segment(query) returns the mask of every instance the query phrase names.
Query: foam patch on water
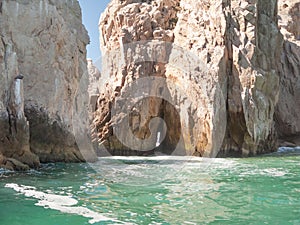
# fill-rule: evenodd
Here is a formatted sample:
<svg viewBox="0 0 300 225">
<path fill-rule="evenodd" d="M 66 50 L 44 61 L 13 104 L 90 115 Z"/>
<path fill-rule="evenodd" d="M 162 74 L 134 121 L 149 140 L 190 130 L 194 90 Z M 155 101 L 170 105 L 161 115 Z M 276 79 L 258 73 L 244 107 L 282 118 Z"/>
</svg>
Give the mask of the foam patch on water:
<svg viewBox="0 0 300 225">
<path fill-rule="evenodd" d="M 261 175 L 265 175 L 275 177 L 281 177 L 287 175 L 288 173 L 287 171 L 281 170 L 274 168 L 268 168 L 270 169 L 265 169 L 261 171 Z"/>
<path fill-rule="evenodd" d="M 87 218 L 91 218 L 89 221 L 90 224 L 103 221 L 109 221 L 114 222 L 120 224 L 126 224 L 122 222 L 115 219 L 109 218 L 91 210 L 87 208 L 79 206 L 74 206 L 78 204 L 78 201 L 70 196 L 64 196 L 52 194 L 48 194 L 40 191 L 37 191 L 35 187 L 21 185 L 10 183 L 5 185 L 6 188 L 11 188 L 17 192 L 21 193 L 28 197 L 34 198 L 40 200 L 35 205 L 50 209 L 57 210 L 64 213 L 73 214 L 79 215 Z"/>
<path fill-rule="evenodd" d="M 226 169 L 235 168 L 238 163 L 238 161 L 234 159 L 226 158 L 210 158 L 187 156 L 152 156 L 148 157 L 134 156 L 111 156 L 107 157 L 100 157 L 98 161 L 92 165 L 97 169 L 97 165 L 103 170 L 103 163 L 112 162 L 124 163 L 124 165 L 128 163 L 126 170 L 127 173 L 130 169 L 134 170 L 138 169 L 139 172 L 144 172 L 150 168 L 146 166 L 148 164 L 155 167 L 155 165 L 160 166 L 163 168 L 169 168 L 165 175 L 171 175 L 175 172 L 176 173 L 184 168 L 188 168 L 192 167 L 198 169 L 214 168 L 215 169 Z"/>
<path fill-rule="evenodd" d="M 163 183 L 168 183 L 168 181 L 176 179 L 178 177 L 184 177 L 188 174 L 194 174 L 190 176 L 197 176 L 200 174 L 213 174 L 217 171 L 232 170 L 239 164 L 237 160 L 216 158 L 204 158 L 188 156 L 152 156 L 148 157 L 132 156 L 127 157 L 119 156 L 110 156 L 108 157 L 100 157 L 98 161 L 91 166 L 106 180 L 108 180 L 113 183 L 118 183 L 123 185 L 127 185 L 140 187 L 144 186 L 155 185 Z M 155 173 L 152 171 L 158 171 Z"/>
<path fill-rule="evenodd" d="M 225 164 L 235 163 L 235 161 L 231 159 L 227 158 L 207 158 L 203 157 L 187 156 L 150 156 L 146 157 L 142 156 L 109 156 L 107 157 L 100 157 L 99 160 L 103 160 L 108 159 L 115 160 L 134 161 L 163 161 L 183 161 L 190 162 L 188 161 L 201 162 L 208 162 L 220 164 L 221 163 L 227 163 Z"/>
<path fill-rule="evenodd" d="M 9 177 L 10 175 L 14 173 L 13 171 L 2 168 L 0 168 L 0 178 Z"/>
<path fill-rule="evenodd" d="M 272 177 L 282 177 L 290 173 L 287 173 L 289 172 L 282 169 L 273 168 L 270 168 L 266 169 L 254 169 L 251 171 L 249 171 L 241 173 L 242 177 L 244 175 L 258 175 Z"/>
<path fill-rule="evenodd" d="M 300 151 L 300 146 L 296 147 L 282 147 L 278 148 L 278 152 L 280 153 L 284 153 L 295 152 Z"/>
<path fill-rule="evenodd" d="M 137 160 L 150 161 L 154 161 L 152 160 L 159 161 L 167 161 L 171 160 L 178 161 L 187 161 L 194 160 L 201 161 L 204 159 L 199 157 L 185 156 L 147 156 L 149 157 L 141 156 L 109 156 L 107 157 L 101 157 L 98 159 L 107 159 L 120 160 L 133 161 Z"/>
</svg>

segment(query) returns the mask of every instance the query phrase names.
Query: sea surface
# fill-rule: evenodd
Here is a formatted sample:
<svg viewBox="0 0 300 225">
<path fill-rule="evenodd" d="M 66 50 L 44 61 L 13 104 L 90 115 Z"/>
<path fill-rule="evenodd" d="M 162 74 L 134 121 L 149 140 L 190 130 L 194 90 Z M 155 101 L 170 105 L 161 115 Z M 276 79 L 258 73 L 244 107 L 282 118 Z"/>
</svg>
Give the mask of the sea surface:
<svg viewBox="0 0 300 225">
<path fill-rule="evenodd" d="M 104 224 L 176 224 L 180 225 L 201 224 L 268 224 L 273 225 L 300 224 L 300 149 L 282 149 L 278 152 L 273 154 L 255 158 L 230 159 L 204 159 L 188 157 L 114 157 L 100 158 L 97 163 L 89 164 L 45 164 L 40 170 L 18 173 L 0 170 L 0 225 L 63 225 Z"/>
</svg>

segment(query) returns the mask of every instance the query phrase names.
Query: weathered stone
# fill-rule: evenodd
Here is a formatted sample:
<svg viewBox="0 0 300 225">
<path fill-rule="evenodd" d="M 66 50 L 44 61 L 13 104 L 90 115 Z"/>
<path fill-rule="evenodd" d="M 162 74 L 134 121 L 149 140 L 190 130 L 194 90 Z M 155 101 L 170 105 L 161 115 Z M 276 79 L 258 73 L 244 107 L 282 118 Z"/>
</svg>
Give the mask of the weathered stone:
<svg viewBox="0 0 300 225">
<path fill-rule="evenodd" d="M 88 59 L 87 62 L 89 77 L 89 86 L 88 90 L 89 96 L 89 101 L 91 113 L 95 112 L 96 110 L 97 100 L 99 96 L 99 85 L 98 83 L 101 76 L 101 74 L 99 70 L 93 63 L 92 59 Z"/>
<path fill-rule="evenodd" d="M 277 25 L 277 1 L 268 1 L 259 0 L 255 1 L 248 1 L 246 9 L 255 7 L 256 9 L 246 13 L 251 13 L 255 19 L 255 23 L 248 23 L 246 18 L 243 17 L 243 9 L 239 9 L 239 4 L 246 1 L 228 1 L 228 6 L 231 13 L 227 16 L 227 37 L 226 44 L 229 63 L 227 67 L 228 73 L 228 116 L 227 133 L 223 147 L 220 155 L 236 154 L 245 156 L 258 154 L 276 150 L 276 139 L 273 119 L 274 113 L 274 109 L 277 103 L 279 87 L 279 77 L 278 66 L 281 52 L 282 38 Z"/>
<path fill-rule="evenodd" d="M 76 138 L 73 131 L 79 129 L 83 132 L 88 131 L 88 95 L 87 91 L 88 77 L 86 62 L 86 46 L 89 40 L 86 30 L 82 24 L 80 7 L 78 1 L 50 0 L 42 1 L 2 0 L 0 7 L 1 34 L 0 49 L 0 131 L 0 152 L 9 158 L 13 158 L 31 167 L 36 167 L 39 163 L 38 156 L 41 162 L 57 161 L 74 162 L 84 161 L 76 143 Z M 15 102 L 20 98 L 12 93 L 18 93 L 25 96 L 19 107 Z M 24 74 L 24 80 L 13 80 L 20 73 Z M 75 95 L 79 87 L 86 90 L 79 95 Z M 73 115 L 80 114 L 80 121 L 72 121 L 79 118 Z"/>
<path fill-rule="evenodd" d="M 25 171 L 29 169 L 29 166 L 24 164 L 17 160 L 13 158 L 7 158 L 5 165 L 6 168 L 12 170 L 21 171 Z"/>
<path fill-rule="evenodd" d="M 276 124 L 276 129 L 278 133 L 280 145 L 284 146 L 286 141 L 292 142 L 298 145 L 300 144 L 300 119 L 299 115 L 300 109 L 300 40 L 300 3 L 296 0 L 279 0 L 279 24 L 285 40 L 284 41 L 283 50 L 280 63 L 280 91 L 278 104 L 276 108 L 275 118 Z"/>
<path fill-rule="evenodd" d="M 108 83 L 102 85 L 103 89 L 100 88 L 101 93 L 97 103 L 98 109 L 96 113 L 94 122 L 95 126 L 95 132 L 99 134 L 99 139 L 112 154 L 117 154 L 126 155 L 137 154 L 135 150 L 140 150 L 145 149 L 139 155 L 153 154 L 152 148 L 155 148 L 156 135 L 151 135 L 149 127 L 152 118 L 159 117 L 163 117 L 164 107 L 164 100 L 153 97 L 146 98 L 140 102 L 135 102 L 130 99 L 136 90 L 128 91 L 124 90 L 126 85 L 131 85 L 133 81 L 139 78 L 154 76 L 161 77 L 165 77 L 165 67 L 169 53 L 167 48 L 163 45 L 151 46 L 151 42 L 146 41 L 160 41 L 171 42 L 174 38 L 173 32 L 175 25 L 178 0 L 173 0 L 165 1 L 159 0 L 150 2 L 138 1 L 126 1 L 121 4 L 117 1 L 112 1 L 105 13 L 101 18 L 100 26 L 102 46 L 103 62 L 104 63 L 102 75 L 109 75 L 109 78 L 102 77 Z M 148 90 L 152 89 L 154 94 L 161 86 L 152 86 L 149 84 L 144 90 Z M 126 114 L 126 109 L 131 106 L 135 108 L 131 115 Z M 119 112 L 114 115 L 112 113 L 113 104 L 118 107 Z M 113 126 L 120 130 L 119 136 L 114 135 Z M 133 131 L 128 127 L 127 121 L 131 124 Z M 122 60 L 126 62 L 123 66 L 119 66 Z M 155 123 L 154 129 L 158 129 L 159 124 Z M 127 57 L 122 58 L 122 54 Z M 151 60 L 155 57 L 155 61 Z M 128 121 L 127 116 L 130 117 Z"/>
<path fill-rule="evenodd" d="M 111 2 L 100 20 L 101 47 L 104 57 L 102 74 L 107 75 L 107 84 L 102 86 L 94 125 L 100 141 L 112 154 L 128 154 L 129 150 L 149 149 L 151 155 L 155 149 L 168 154 L 181 154 L 183 149 L 185 154 L 210 157 L 232 155 L 247 156 L 276 150 L 276 141 L 273 117 L 279 93 L 279 62 L 282 46 L 282 38 L 277 25 L 277 0 L 266 1 L 262 0 L 245 1 L 241 0 L 215 1 L 167 0 L 141 1 L 137 0 L 115 1 Z M 156 117 L 163 118 L 168 129 L 165 140 L 159 149 L 152 145 L 160 128 L 158 123 L 151 124 L 151 120 Z M 168 106 L 165 99 L 144 96 L 142 101 L 136 101 L 138 95 L 148 91 L 157 97 L 162 89 L 164 94 L 170 101 Z M 150 76 L 160 77 L 165 81 L 157 83 L 149 81 Z M 142 84 L 135 92 L 131 89 L 140 79 Z M 125 131 L 118 136 L 118 129 Z M 119 107 L 119 113 L 115 113 L 115 107 Z M 161 42 L 172 42 L 171 46 Z"/>
<path fill-rule="evenodd" d="M 2 154 L 1 152 L 0 155 L 0 166 L 1 168 L 4 164 L 6 159 Z"/>
<path fill-rule="evenodd" d="M 2 44 L 3 50 L 0 54 L 0 63 L 1 73 L 0 82 L 3 86 L 0 90 L 0 141 L 0 149 L 1 155 L 4 155 L 0 164 L 6 165 L 5 157 L 13 158 L 34 168 L 39 167 L 39 160 L 37 156 L 30 151 L 29 136 L 29 125 L 27 119 L 24 114 L 24 104 L 23 81 L 22 79 L 15 79 L 18 75 L 22 77 L 19 73 L 18 61 L 16 53 L 12 49 L 12 44 L 7 42 L 4 37 L 2 40 Z M 15 164 L 11 164 L 13 167 Z"/>
<path fill-rule="evenodd" d="M 87 59 L 87 63 L 89 78 L 89 94 L 90 96 L 99 94 L 98 85 L 97 81 L 98 82 L 101 76 L 101 74 L 99 70 L 93 63 L 92 59 Z"/>
</svg>

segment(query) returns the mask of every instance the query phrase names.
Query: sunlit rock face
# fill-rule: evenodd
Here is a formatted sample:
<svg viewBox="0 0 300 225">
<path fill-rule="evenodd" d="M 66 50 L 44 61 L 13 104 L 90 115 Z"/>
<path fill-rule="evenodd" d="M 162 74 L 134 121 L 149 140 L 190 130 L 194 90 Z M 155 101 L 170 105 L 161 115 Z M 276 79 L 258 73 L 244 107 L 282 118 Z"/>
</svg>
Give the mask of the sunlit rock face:
<svg viewBox="0 0 300 225">
<path fill-rule="evenodd" d="M 19 68 L 18 64 L 17 55 L 13 50 L 11 44 L 4 45 L 4 42 L 0 42 L 0 47 L 3 51 L 0 52 L 1 70 L 0 85 L 1 83 L 0 96 L 0 150 L 0 165 L 8 169 L 26 170 L 30 167 L 39 167 L 39 160 L 37 156 L 30 151 L 29 136 L 30 136 L 29 129 L 29 124 L 27 119 L 24 114 L 24 97 L 22 76 L 19 72 Z"/>
<path fill-rule="evenodd" d="M 101 18 L 99 27 L 101 34 L 101 49 L 103 53 L 103 77 L 107 76 L 107 82 L 100 91 L 96 116 L 94 123 L 100 142 L 112 154 L 152 154 L 156 151 L 168 154 L 183 154 L 212 157 L 233 155 L 238 156 L 248 156 L 276 150 L 276 133 L 274 127 L 274 113 L 279 94 L 279 69 L 283 39 L 278 27 L 277 1 L 251 0 L 202 1 L 180 0 L 155 0 L 151 1 L 133 0 L 116 1 L 111 2 Z M 165 140 L 157 147 L 158 134 L 165 136 Z M 158 116 L 166 122 L 164 127 L 160 121 L 150 122 Z M 133 89 L 138 83 L 140 88 Z M 126 131 L 121 134 L 119 130 Z M 157 81 L 151 81 L 150 77 Z M 135 151 L 141 149 L 145 151 Z"/>
<path fill-rule="evenodd" d="M 276 150 L 276 134 L 273 120 L 275 107 L 277 102 L 279 91 L 279 77 L 278 66 L 281 53 L 282 40 L 282 36 L 279 31 L 277 17 L 277 1 L 268 1 L 259 0 L 255 1 L 228 1 L 227 8 L 231 13 L 227 19 L 228 28 L 227 31 L 227 46 L 229 63 L 228 86 L 227 105 L 228 109 L 228 118 L 227 133 L 221 155 L 235 154 L 252 155 Z"/>
<path fill-rule="evenodd" d="M 300 145 L 300 121 L 299 117 L 300 107 L 300 38 L 300 2 L 296 0 L 279 0 L 279 25 L 284 38 L 283 50 L 280 63 L 280 90 L 279 101 L 277 106 L 275 115 L 276 127 L 278 131 L 279 141 L 280 145 Z"/>
<path fill-rule="evenodd" d="M 95 132 L 98 136 L 99 141 L 109 150 L 111 154 L 132 155 L 144 155 L 152 154 L 158 138 L 158 132 L 164 133 L 160 121 L 153 122 L 152 119 L 158 117 L 164 117 L 163 114 L 167 109 L 166 105 L 169 105 L 172 114 L 178 114 L 171 104 L 156 96 L 159 90 L 169 92 L 165 83 L 153 83 L 149 80 L 145 82 L 144 90 L 136 90 L 136 88 L 125 91 L 125 87 L 130 88 L 130 85 L 139 78 L 148 78 L 152 76 L 159 78 L 165 78 L 165 74 L 169 51 L 166 46 L 159 44 L 163 42 L 168 42 L 171 44 L 174 40 L 174 30 L 176 23 L 176 15 L 178 11 L 179 0 L 171 0 L 169 1 L 112 1 L 101 18 L 100 24 L 101 40 L 102 44 L 101 48 L 103 57 L 103 65 L 101 73 L 101 81 L 105 80 L 107 84 L 104 83 L 100 89 L 100 96 L 97 103 L 98 108 L 94 122 L 95 128 Z M 168 133 L 164 145 L 175 147 L 180 138 L 180 127 L 173 126 L 173 134 Z M 131 95 L 140 95 L 142 91 L 148 94 L 152 93 L 139 101 Z M 154 41 L 157 46 L 149 46 L 152 44 L 146 41 Z M 174 123 L 180 126 L 178 117 Z M 133 109 L 129 116 L 127 108 Z M 166 120 L 167 126 L 171 124 Z M 148 129 L 150 124 L 153 129 Z M 113 127 L 118 129 L 113 131 Z M 125 60 L 125 64 L 121 63 Z"/>
<path fill-rule="evenodd" d="M 90 113 L 93 114 L 94 111 L 95 113 L 97 102 L 97 100 L 99 96 L 99 86 L 98 82 L 100 78 L 101 80 L 101 74 L 99 70 L 93 63 L 92 59 L 87 59 L 87 63 L 89 78 L 89 85 L 88 89 L 89 97 Z M 91 116 L 92 118 L 92 115 Z"/>
<path fill-rule="evenodd" d="M 84 161 L 75 143 L 73 122 L 74 114 L 81 113 L 79 111 L 88 107 L 88 95 L 86 91 L 79 96 L 75 95 L 80 84 L 86 84 L 87 91 L 88 77 L 86 59 L 86 46 L 89 41 L 88 35 L 81 21 L 81 11 L 78 1 L 51 0 L 41 1 L 3 0 L 0 4 L 1 37 L 0 46 L 0 70 L 1 74 L 0 81 L 0 116 L 3 124 L 1 128 L 0 149 L 4 156 L 14 158 L 27 165 L 32 166 L 37 165 L 39 161 L 46 162 L 64 161 L 69 162 Z M 87 112 L 81 115 L 81 120 L 76 122 L 80 130 L 88 126 L 88 117 L 87 110 L 83 110 Z M 18 84 L 15 78 L 20 72 L 25 77 Z M 13 122 L 14 119 L 17 125 L 12 130 Z M 25 156 L 24 151 L 27 155 L 32 154 L 32 158 Z M 20 106 L 12 102 L 19 102 Z"/>
</svg>

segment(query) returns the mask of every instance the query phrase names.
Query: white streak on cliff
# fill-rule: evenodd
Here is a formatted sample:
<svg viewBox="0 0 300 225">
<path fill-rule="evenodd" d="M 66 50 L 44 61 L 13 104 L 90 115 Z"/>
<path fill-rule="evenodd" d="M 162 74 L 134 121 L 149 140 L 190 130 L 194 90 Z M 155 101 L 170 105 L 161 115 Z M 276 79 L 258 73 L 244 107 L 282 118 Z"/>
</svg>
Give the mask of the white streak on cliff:
<svg viewBox="0 0 300 225">
<path fill-rule="evenodd" d="M 16 15 L 15 13 L 16 17 L 18 17 L 19 13 L 19 4 L 20 3 L 16 2 Z"/>
<path fill-rule="evenodd" d="M 42 15 L 43 7 L 43 1 L 40 1 L 39 7 L 39 11 L 40 15 Z"/>
</svg>

